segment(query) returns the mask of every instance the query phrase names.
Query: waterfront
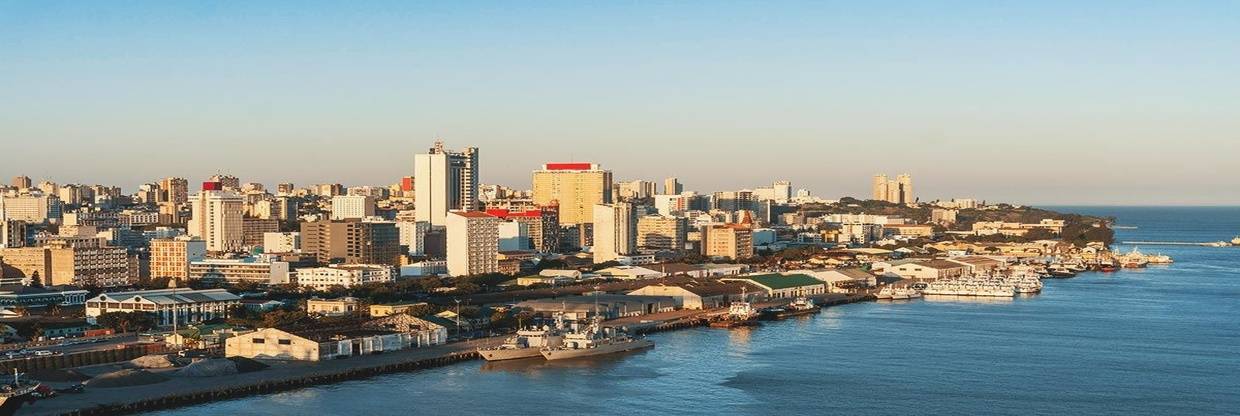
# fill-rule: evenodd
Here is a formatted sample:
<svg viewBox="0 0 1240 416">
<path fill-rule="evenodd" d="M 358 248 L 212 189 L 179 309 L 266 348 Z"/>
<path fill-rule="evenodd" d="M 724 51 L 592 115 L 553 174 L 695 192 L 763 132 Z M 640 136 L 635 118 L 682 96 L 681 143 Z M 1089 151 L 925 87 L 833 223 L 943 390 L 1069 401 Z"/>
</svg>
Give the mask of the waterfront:
<svg viewBox="0 0 1240 416">
<path fill-rule="evenodd" d="M 655 334 L 656 349 L 624 356 L 564 363 L 470 363 L 153 413 L 161 415 L 260 415 L 294 413 L 337 414 L 404 414 L 413 411 L 435 414 L 581 414 L 712 413 L 987 414 L 1228 414 L 1240 407 L 1233 390 L 1240 382 L 1240 248 L 1148 247 L 1146 253 L 1160 251 L 1175 258 L 1176 265 L 1111 273 L 1086 273 L 1075 279 L 1047 281 L 1043 294 L 1009 300 L 929 299 L 923 301 L 864 303 L 828 308 L 819 315 L 769 324 L 752 330 L 693 329 Z M 1240 229 L 1240 208 L 1111 208 L 1064 208 L 1065 211 L 1118 216 L 1121 224 L 1139 228 L 1117 230 L 1117 240 L 1152 239 L 1183 241 L 1213 241 L 1232 238 Z"/>
</svg>

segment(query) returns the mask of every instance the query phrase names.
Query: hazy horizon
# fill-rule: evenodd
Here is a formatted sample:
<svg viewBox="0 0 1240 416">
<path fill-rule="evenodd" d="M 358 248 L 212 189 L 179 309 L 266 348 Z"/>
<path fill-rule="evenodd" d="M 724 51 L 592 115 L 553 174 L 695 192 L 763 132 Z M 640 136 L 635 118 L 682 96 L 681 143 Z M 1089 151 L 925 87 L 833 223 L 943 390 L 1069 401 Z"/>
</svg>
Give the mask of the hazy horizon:
<svg viewBox="0 0 1240 416">
<path fill-rule="evenodd" d="M 176 175 L 197 182 L 218 171 L 272 187 L 278 182 L 388 185 L 412 173 L 413 156 L 441 136 L 449 148 L 481 147 L 481 182 L 527 189 L 532 170 L 549 161 L 590 161 L 613 170 L 617 181 L 679 177 L 689 190 L 704 192 L 760 187 L 784 179 L 823 198 L 868 197 L 871 175 L 910 173 L 922 201 L 957 197 L 1038 205 L 1238 205 L 1240 102 L 1235 74 L 1240 71 L 1240 8 L 1225 2 L 1130 3 L 1104 2 L 856 4 L 847 2 L 523 4 L 509 3 L 163 3 L 2 2 L 0 17 L 0 146 L 6 154 L 0 176 L 117 185 L 132 193 L 138 184 Z"/>
</svg>

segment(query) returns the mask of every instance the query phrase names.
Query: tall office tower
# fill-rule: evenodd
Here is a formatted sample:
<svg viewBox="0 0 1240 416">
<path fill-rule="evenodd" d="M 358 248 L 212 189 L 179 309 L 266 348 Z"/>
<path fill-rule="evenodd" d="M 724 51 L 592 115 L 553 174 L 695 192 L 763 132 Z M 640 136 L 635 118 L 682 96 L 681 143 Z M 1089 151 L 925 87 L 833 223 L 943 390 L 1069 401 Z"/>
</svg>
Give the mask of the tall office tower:
<svg viewBox="0 0 1240 416">
<path fill-rule="evenodd" d="M 23 190 L 32 187 L 32 181 L 29 177 L 23 176 L 17 176 L 12 179 L 12 186 L 17 188 L 19 190 Z"/>
<path fill-rule="evenodd" d="M 295 188 L 293 183 L 278 183 L 277 186 L 277 195 L 289 195 L 293 193 Z"/>
<path fill-rule="evenodd" d="M 499 227 L 500 219 L 484 212 L 476 211 L 453 211 L 446 215 L 447 263 L 449 274 L 455 276 L 466 276 L 499 272 L 498 261 Z"/>
<path fill-rule="evenodd" d="M 664 190 L 663 194 L 668 195 L 677 195 L 683 192 L 683 186 L 676 177 L 665 178 L 664 185 Z"/>
<path fill-rule="evenodd" d="M 415 171 L 414 180 L 415 208 L 417 220 L 429 222 L 434 226 L 445 226 L 447 212 L 451 210 L 475 211 L 479 206 L 478 200 L 479 150 L 471 146 L 460 152 L 446 151 L 442 142 L 438 140 L 428 153 L 415 155 Z"/>
<path fill-rule="evenodd" d="M 615 204 L 598 204 L 593 206 L 593 260 L 595 264 L 616 260 L 620 257 L 632 254 L 637 250 L 637 221 L 632 204 L 624 203 Z"/>
<path fill-rule="evenodd" d="M 360 195 L 343 195 L 333 197 L 331 201 L 331 220 L 358 219 L 375 216 L 376 210 L 375 200 L 373 197 Z"/>
<path fill-rule="evenodd" d="M 888 180 L 886 174 L 878 174 L 873 177 L 872 184 L 872 194 L 871 199 L 881 201 L 889 201 L 888 192 Z"/>
<path fill-rule="evenodd" d="M 539 170 L 533 171 L 533 202 L 539 206 L 558 205 L 560 225 L 588 224 L 593 222 L 594 205 L 612 203 L 612 171 L 604 170 L 597 164 L 585 163 L 547 163 Z"/>
<path fill-rule="evenodd" d="M 239 191 L 241 188 L 241 184 L 239 178 L 230 175 L 216 174 L 208 179 L 209 182 L 218 182 L 222 188 L 222 190 L 235 191 Z"/>
<path fill-rule="evenodd" d="M 191 218 L 187 227 L 188 235 L 201 238 L 206 242 L 207 250 L 213 252 L 242 251 L 244 244 L 243 222 L 244 210 L 244 198 L 231 191 L 225 191 L 222 184 L 218 182 L 204 182 L 200 193 L 190 198 Z"/>
<path fill-rule="evenodd" d="M 791 201 L 793 197 L 793 194 L 791 182 L 787 181 L 778 181 L 773 184 L 774 195 L 773 199 L 777 202 L 784 203 Z"/>
<path fill-rule="evenodd" d="M 160 195 L 159 202 L 170 202 L 177 205 L 188 203 L 188 180 L 176 177 L 168 177 L 159 182 Z"/>
<path fill-rule="evenodd" d="M 304 222 L 300 225 L 302 252 L 315 255 L 319 263 L 376 264 L 399 266 L 402 255 L 400 248 L 400 232 L 395 222 L 346 220 L 344 221 L 326 221 Z"/>
<path fill-rule="evenodd" d="M 663 250 L 679 251 L 684 250 L 687 239 L 687 220 L 681 217 L 661 216 L 643 216 L 639 218 L 637 228 L 637 245 L 640 249 Z"/>
<path fill-rule="evenodd" d="M 206 245 L 205 241 L 185 236 L 168 239 L 155 239 L 150 241 L 150 276 L 155 277 L 166 277 L 180 279 L 189 279 L 189 262 L 203 260 L 206 256 Z"/>
</svg>

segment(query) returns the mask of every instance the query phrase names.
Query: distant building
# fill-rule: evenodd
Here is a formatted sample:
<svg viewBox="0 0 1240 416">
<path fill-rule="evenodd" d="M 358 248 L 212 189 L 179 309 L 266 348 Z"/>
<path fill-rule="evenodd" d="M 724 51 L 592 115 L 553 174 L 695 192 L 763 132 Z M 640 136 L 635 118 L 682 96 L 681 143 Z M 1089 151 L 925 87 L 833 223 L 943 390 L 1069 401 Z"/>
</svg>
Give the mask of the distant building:
<svg viewBox="0 0 1240 416">
<path fill-rule="evenodd" d="M 441 227 L 445 225 L 447 212 L 454 210 L 462 210 L 469 211 L 478 209 L 479 173 L 479 150 L 473 147 L 457 152 L 446 150 L 442 142 L 438 141 L 427 153 L 415 155 L 414 193 L 415 191 L 416 220 L 428 222 L 433 226 Z"/>
<path fill-rule="evenodd" d="M 352 314 L 360 310 L 360 302 L 357 298 L 349 297 L 344 297 L 332 299 L 323 299 L 315 297 L 307 300 L 306 309 L 308 313 L 329 316 L 339 316 Z"/>
<path fill-rule="evenodd" d="M 401 265 L 400 234 L 395 222 L 346 220 L 344 221 L 318 221 L 301 223 L 301 233 L 302 252 L 315 255 L 321 264 L 339 263 L 354 264 L 381 264 L 395 266 Z"/>
<path fill-rule="evenodd" d="M 499 218 L 480 211 L 449 212 L 447 219 L 447 253 L 448 273 L 454 276 L 464 276 L 499 272 L 498 264 Z"/>
<path fill-rule="evenodd" d="M 188 235 L 200 238 L 206 242 L 207 250 L 211 252 L 233 252 L 243 250 L 244 244 L 243 218 L 244 214 L 244 199 L 233 191 L 225 191 L 222 184 L 218 182 L 205 182 L 200 193 L 193 196 L 190 201 L 192 213 L 187 228 Z"/>
<path fill-rule="evenodd" d="M 681 251 L 685 249 L 687 238 L 688 227 L 686 219 L 677 217 L 665 216 L 644 216 L 638 219 L 637 228 L 637 246 L 641 249 L 658 250 Z"/>
<path fill-rule="evenodd" d="M 288 262 L 276 261 L 264 261 L 251 257 L 236 259 L 205 259 L 190 262 L 189 269 L 189 278 L 225 281 L 232 283 L 243 282 L 249 282 L 263 284 L 285 284 L 290 283 L 290 267 Z"/>
<path fill-rule="evenodd" d="M 191 262 L 198 261 L 205 259 L 207 252 L 205 241 L 184 236 L 170 239 L 156 239 L 150 241 L 150 277 L 165 277 L 177 279 L 186 279 L 190 277 L 189 266 Z"/>
<path fill-rule="evenodd" d="M 263 242 L 262 244 L 264 253 L 296 253 L 301 251 L 301 240 L 299 232 L 268 232 L 263 235 Z"/>
<path fill-rule="evenodd" d="M 763 274 L 723 278 L 723 281 L 745 282 L 762 288 L 768 298 L 790 298 L 820 295 L 826 293 L 826 284 L 820 280 L 804 274 Z"/>
<path fill-rule="evenodd" d="M 612 172 L 602 169 L 598 164 L 584 163 L 547 163 L 540 169 L 533 172 L 533 195 L 534 203 L 540 206 L 559 205 L 559 222 L 563 225 L 593 223 L 594 205 L 612 203 Z"/>
<path fill-rule="evenodd" d="M 753 257 L 754 251 L 752 228 L 745 224 L 708 225 L 703 232 L 703 254 L 709 257 L 720 257 L 732 259 L 740 259 Z"/>
<path fill-rule="evenodd" d="M 934 280 L 961 277 L 966 274 L 970 267 L 960 263 L 946 260 L 926 260 L 894 265 L 886 270 L 886 273 L 898 275 L 903 278 L 909 279 L 926 280 Z"/>
<path fill-rule="evenodd" d="M 911 175 L 905 174 L 901 174 L 894 179 L 890 179 L 884 174 L 874 175 L 872 186 L 872 199 L 882 201 L 899 204 L 912 204 L 916 202 L 913 190 Z"/>
<path fill-rule="evenodd" d="M 668 195 L 680 195 L 683 191 L 683 185 L 679 182 L 678 178 L 673 177 L 669 177 L 664 180 L 664 189 L 663 194 Z"/>
<path fill-rule="evenodd" d="M 360 219 L 375 216 L 376 208 L 374 197 L 362 195 L 341 195 L 332 197 L 331 204 L 331 220 Z"/>
<path fill-rule="evenodd" d="M 394 281 L 393 267 L 385 265 L 367 265 L 353 264 L 351 265 L 332 265 L 328 267 L 302 268 L 296 270 L 296 282 L 298 286 L 313 288 L 319 290 L 326 290 L 334 286 L 339 286 L 347 288 L 372 283 L 386 283 Z"/>
<path fill-rule="evenodd" d="M 633 205 L 627 203 L 595 205 L 593 215 L 593 244 L 592 248 L 593 260 L 595 264 L 617 260 L 621 256 L 629 255 L 635 253 L 637 248 L 637 222 Z"/>
</svg>

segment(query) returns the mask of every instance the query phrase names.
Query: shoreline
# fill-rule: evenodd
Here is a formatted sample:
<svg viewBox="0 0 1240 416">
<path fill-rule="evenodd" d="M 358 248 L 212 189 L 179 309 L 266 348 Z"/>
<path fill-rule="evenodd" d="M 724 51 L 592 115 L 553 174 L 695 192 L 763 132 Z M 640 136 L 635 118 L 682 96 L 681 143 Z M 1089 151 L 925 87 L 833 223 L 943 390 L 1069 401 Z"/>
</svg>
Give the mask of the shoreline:
<svg viewBox="0 0 1240 416">
<path fill-rule="evenodd" d="M 44 416 L 57 415 L 73 416 L 120 415 L 172 409 L 204 403 L 289 391 L 312 386 L 325 385 L 395 373 L 423 370 L 480 359 L 476 348 L 499 345 L 507 336 L 499 336 L 420 349 L 313 363 L 305 362 L 264 362 L 273 366 L 265 370 L 228 376 L 201 378 L 174 377 L 162 383 L 118 388 L 89 388 L 82 394 L 66 394 L 25 405 L 17 411 L 18 415 Z M 642 334 L 669 331 L 705 326 L 710 315 L 720 312 L 712 309 L 688 311 L 659 320 L 646 319 L 650 325 L 633 329 Z M 829 295 L 820 297 L 823 308 L 875 300 L 872 295 L 857 294 L 853 295 Z M 621 325 L 633 321 L 621 318 L 613 323 Z M 202 388 L 203 382 L 210 382 L 210 387 Z"/>
</svg>

